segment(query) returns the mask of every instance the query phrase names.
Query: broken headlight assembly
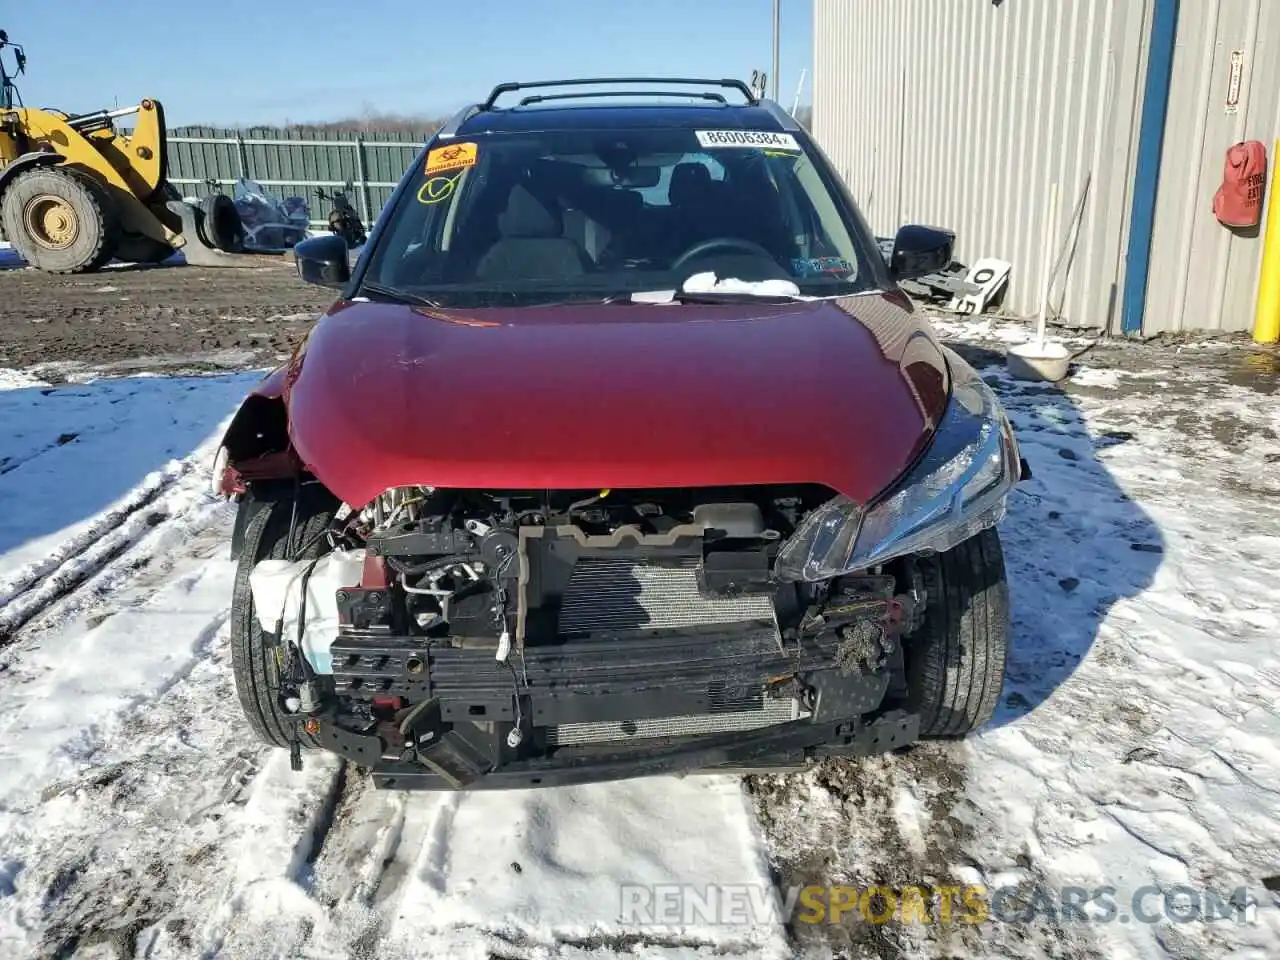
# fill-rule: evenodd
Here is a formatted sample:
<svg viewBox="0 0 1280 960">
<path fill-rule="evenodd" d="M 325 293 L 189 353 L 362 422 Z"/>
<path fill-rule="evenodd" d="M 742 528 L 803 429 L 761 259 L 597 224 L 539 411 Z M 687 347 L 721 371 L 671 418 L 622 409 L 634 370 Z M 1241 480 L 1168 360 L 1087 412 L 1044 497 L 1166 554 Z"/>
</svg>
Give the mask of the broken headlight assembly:
<svg viewBox="0 0 1280 960">
<path fill-rule="evenodd" d="M 781 580 L 819 581 L 875 566 L 907 554 L 946 551 L 1004 518 L 1007 494 L 1021 477 L 1021 461 L 1014 433 L 991 388 L 955 353 L 944 348 L 951 372 L 952 389 L 947 409 L 924 455 L 903 477 L 864 509 L 845 496 L 837 496 L 809 514 L 779 552 L 774 571 Z"/>
</svg>

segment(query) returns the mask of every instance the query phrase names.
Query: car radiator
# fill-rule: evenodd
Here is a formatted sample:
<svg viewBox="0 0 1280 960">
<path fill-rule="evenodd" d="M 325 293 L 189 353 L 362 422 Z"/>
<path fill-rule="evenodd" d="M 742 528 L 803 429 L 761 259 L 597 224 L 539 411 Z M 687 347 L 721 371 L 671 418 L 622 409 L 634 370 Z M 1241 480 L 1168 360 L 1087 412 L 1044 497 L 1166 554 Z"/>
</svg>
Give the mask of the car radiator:
<svg viewBox="0 0 1280 960">
<path fill-rule="evenodd" d="M 591 558 L 578 559 L 560 600 L 558 631 L 561 635 L 603 633 L 614 630 L 667 630 L 761 621 L 776 624 L 772 595 L 756 594 L 728 598 L 704 597 L 698 589 L 698 558 L 679 558 L 657 563 L 631 558 Z M 761 693 L 749 696 L 712 689 L 710 713 L 622 721 L 566 723 L 547 728 L 548 742 L 562 746 L 743 731 L 770 726 L 806 716 L 795 699 L 773 699 Z"/>
<path fill-rule="evenodd" d="M 774 610 L 771 595 L 759 594 L 730 598 L 711 598 L 702 596 L 698 588 L 698 560 L 690 557 L 666 561 L 660 564 L 629 558 L 584 558 L 577 562 L 560 601 L 558 629 L 561 634 L 615 630 L 650 629 L 674 629 L 752 621 L 774 621 Z"/>
</svg>

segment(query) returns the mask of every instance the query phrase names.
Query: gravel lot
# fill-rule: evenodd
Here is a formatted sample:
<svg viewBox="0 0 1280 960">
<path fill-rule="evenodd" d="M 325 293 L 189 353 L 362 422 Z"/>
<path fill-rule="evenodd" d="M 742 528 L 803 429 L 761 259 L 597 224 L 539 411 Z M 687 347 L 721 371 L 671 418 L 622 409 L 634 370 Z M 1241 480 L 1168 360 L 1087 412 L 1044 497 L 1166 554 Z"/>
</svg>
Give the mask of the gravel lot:
<svg viewBox="0 0 1280 960">
<path fill-rule="evenodd" d="M 216 269 L 183 266 L 119 267 L 85 275 L 57 276 L 19 268 L 0 271 L 0 366 L 22 368 L 50 364 L 91 364 L 95 366 L 181 355 L 185 361 L 215 365 L 265 365 L 288 353 L 313 320 L 334 300 L 330 292 L 298 280 L 292 261 L 253 256 L 251 266 Z"/>
</svg>

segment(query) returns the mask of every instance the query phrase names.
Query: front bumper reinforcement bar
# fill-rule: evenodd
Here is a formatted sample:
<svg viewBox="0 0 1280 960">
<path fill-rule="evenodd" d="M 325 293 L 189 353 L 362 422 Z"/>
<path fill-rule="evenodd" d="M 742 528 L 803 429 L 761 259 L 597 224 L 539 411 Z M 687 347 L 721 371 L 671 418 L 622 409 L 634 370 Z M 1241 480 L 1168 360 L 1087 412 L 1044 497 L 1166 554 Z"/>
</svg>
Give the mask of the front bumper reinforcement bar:
<svg viewBox="0 0 1280 960">
<path fill-rule="evenodd" d="M 895 710 L 862 727 L 857 722 L 827 723 L 799 720 L 756 731 L 706 736 L 675 745 L 650 745 L 625 751 L 570 754 L 563 752 L 552 758 L 514 761 L 490 771 L 467 784 L 467 790 L 491 790 L 570 785 L 640 777 L 688 773 L 733 773 L 735 767 L 754 768 L 796 763 L 807 755 L 849 757 L 879 754 L 906 746 L 918 739 L 919 715 Z M 375 788 L 448 791 L 456 788 L 449 780 L 415 762 L 382 763 L 372 769 Z"/>
</svg>

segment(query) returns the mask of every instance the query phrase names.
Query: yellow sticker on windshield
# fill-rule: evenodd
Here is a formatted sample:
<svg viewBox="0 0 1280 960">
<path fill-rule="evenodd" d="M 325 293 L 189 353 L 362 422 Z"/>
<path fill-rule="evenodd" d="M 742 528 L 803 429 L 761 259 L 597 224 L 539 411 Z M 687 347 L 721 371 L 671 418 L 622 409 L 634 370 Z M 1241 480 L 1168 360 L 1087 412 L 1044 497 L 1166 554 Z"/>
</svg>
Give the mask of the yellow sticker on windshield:
<svg viewBox="0 0 1280 960">
<path fill-rule="evenodd" d="M 425 166 L 425 174 L 430 175 L 473 167 L 478 161 L 478 145 L 474 143 L 458 143 L 443 147 L 435 148 L 428 153 Z"/>
<path fill-rule="evenodd" d="M 440 176 L 431 177 L 424 182 L 420 188 L 417 195 L 418 202 L 426 205 L 430 205 L 446 201 L 452 196 L 462 173 L 460 172 L 450 177 Z"/>
</svg>

